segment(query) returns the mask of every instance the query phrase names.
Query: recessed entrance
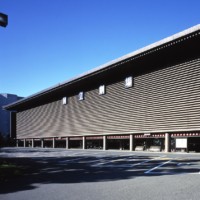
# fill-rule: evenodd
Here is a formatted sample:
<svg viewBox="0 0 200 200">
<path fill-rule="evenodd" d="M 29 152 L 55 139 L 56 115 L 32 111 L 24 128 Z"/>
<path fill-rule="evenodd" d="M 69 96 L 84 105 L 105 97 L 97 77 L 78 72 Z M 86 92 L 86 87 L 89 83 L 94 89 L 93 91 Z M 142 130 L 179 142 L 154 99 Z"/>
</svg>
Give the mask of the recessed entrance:
<svg viewBox="0 0 200 200">
<path fill-rule="evenodd" d="M 200 152 L 200 137 L 189 137 L 188 140 L 188 149 L 189 151 Z"/>
<path fill-rule="evenodd" d="M 107 136 L 107 149 L 110 150 L 108 149 L 112 150 L 110 149 L 117 150 L 130 150 L 130 135 L 118 135 L 114 136 Z"/>
<path fill-rule="evenodd" d="M 82 149 L 83 147 L 83 138 L 81 137 L 72 137 L 74 138 L 69 138 L 69 148 Z"/>
</svg>

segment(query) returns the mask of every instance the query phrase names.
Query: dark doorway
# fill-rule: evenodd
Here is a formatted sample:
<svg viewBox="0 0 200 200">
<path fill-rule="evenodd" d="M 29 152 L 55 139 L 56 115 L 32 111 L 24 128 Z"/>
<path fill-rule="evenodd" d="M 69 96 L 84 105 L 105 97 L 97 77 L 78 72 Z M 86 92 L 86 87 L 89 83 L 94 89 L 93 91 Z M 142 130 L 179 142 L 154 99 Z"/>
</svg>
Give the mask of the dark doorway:
<svg viewBox="0 0 200 200">
<path fill-rule="evenodd" d="M 55 148 L 66 148 L 66 140 L 64 139 L 62 140 L 55 140 Z"/>
<path fill-rule="evenodd" d="M 188 137 L 188 149 L 189 151 L 200 152 L 200 137 Z"/>
<path fill-rule="evenodd" d="M 129 139 L 108 139 L 108 149 L 124 150 L 128 150 L 130 149 L 129 144 Z"/>
<path fill-rule="evenodd" d="M 82 142 L 83 144 L 82 140 L 69 140 L 69 148 L 73 148 L 82 149 L 83 147 Z"/>
<path fill-rule="evenodd" d="M 86 140 L 86 148 L 89 149 L 103 149 L 103 140 Z"/>
</svg>

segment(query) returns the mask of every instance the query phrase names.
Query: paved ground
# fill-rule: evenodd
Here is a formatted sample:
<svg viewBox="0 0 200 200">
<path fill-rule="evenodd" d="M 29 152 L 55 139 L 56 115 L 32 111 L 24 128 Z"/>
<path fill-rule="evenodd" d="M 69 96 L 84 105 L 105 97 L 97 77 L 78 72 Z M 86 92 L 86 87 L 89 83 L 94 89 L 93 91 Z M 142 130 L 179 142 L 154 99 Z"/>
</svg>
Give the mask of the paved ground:
<svg viewBox="0 0 200 200">
<path fill-rule="evenodd" d="M 0 182 L 0 199 L 3 200 L 16 199 L 14 200 L 41 199 L 59 199 L 78 200 L 83 199 L 87 200 L 94 199 L 145 199 L 199 199 L 200 195 L 200 154 L 156 153 L 151 153 L 120 151 L 112 151 L 72 150 L 24 148 L 3 148 L 0 152 L 0 159 L 6 160 L 23 168 L 24 175 L 18 178 L 15 178 Z"/>
</svg>

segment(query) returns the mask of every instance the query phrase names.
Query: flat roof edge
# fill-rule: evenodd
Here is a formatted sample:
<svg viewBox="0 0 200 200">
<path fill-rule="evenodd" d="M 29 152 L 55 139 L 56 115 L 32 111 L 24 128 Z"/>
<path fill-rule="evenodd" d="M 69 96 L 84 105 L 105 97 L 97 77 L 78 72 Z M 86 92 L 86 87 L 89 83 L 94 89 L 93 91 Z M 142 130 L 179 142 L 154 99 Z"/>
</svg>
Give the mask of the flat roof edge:
<svg viewBox="0 0 200 200">
<path fill-rule="evenodd" d="M 7 108 L 21 102 L 25 100 L 30 99 L 30 98 L 38 95 L 50 90 L 58 87 L 60 84 L 55 84 L 57 85 L 54 85 L 43 90 L 33 94 L 27 97 L 25 97 L 19 100 L 12 103 L 8 104 L 4 106 L 1 107 L 5 110 L 7 109 L 5 108 Z"/>
<path fill-rule="evenodd" d="M 49 91 L 62 85 L 66 84 L 83 77 L 93 73 L 101 70 L 110 66 L 118 63 L 125 60 L 135 56 L 139 54 L 143 53 L 157 47 L 173 41 L 179 38 L 183 37 L 199 30 L 200 30 L 200 24 L 197 25 L 190 28 L 168 37 L 157 42 L 151 44 L 147 46 L 132 52 L 116 59 L 104 64 L 100 66 L 85 72 L 81 74 L 67 80 L 59 83 L 55 85 L 38 92 L 33 94 L 29 96 L 12 103 L 2 107 L 5 110 L 12 106 L 13 106 L 19 103 L 27 100 L 43 93 Z"/>
</svg>

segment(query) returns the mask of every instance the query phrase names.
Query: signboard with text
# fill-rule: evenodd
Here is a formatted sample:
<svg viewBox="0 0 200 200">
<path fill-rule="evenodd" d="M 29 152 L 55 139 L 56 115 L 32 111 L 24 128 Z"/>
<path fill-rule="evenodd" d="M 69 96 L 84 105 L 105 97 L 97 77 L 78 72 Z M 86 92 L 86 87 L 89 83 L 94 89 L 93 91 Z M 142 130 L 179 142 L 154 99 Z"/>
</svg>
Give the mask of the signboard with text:
<svg viewBox="0 0 200 200">
<path fill-rule="evenodd" d="M 176 148 L 187 148 L 187 138 L 183 138 L 181 139 L 176 139 Z"/>
<path fill-rule="evenodd" d="M 99 85 L 99 95 L 101 95 L 105 94 L 105 85 L 101 85 L 100 87 Z"/>
<path fill-rule="evenodd" d="M 67 97 L 63 97 L 63 105 L 66 105 L 67 103 Z"/>
<path fill-rule="evenodd" d="M 125 88 L 133 87 L 132 86 L 132 76 L 128 77 L 125 79 Z"/>
<path fill-rule="evenodd" d="M 84 97 L 83 94 L 84 96 L 83 92 L 80 92 L 79 95 L 79 100 L 83 100 Z"/>
</svg>

